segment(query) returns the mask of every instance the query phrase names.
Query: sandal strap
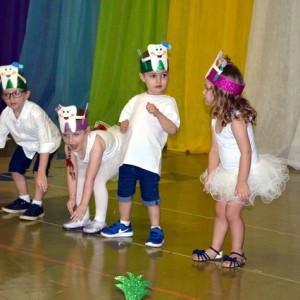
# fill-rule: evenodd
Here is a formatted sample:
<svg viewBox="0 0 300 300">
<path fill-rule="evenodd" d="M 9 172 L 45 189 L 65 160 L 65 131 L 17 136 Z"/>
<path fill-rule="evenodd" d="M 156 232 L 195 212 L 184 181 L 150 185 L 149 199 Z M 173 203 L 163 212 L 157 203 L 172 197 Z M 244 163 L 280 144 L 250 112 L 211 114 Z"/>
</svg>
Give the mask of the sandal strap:
<svg viewBox="0 0 300 300">
<path fill-rule="evenodd" d="M 247 259 L 244 254 L 245 253 L 241 254 L 237 252 L 233 252 L 235 251 L 229 253 L 232 254 L 237 255 L 241 257 L 246 261 Z"/>
<path fill-rule="evenodd" d="M 238 257 L 234 257 L 234 258 L 227 255 L 226 254 L 223 258 L 223 259 L 225 262 L 228 261 L 230 262 L 230 266 L 228 267 L 232 268 L 236 267 L 240 267 L 241 263 L 237 258 Z M 236 254 L 232 252 L 231 252 L 231 254 Z"/>
<path fill-rule="evenodd" d="M 210 249 L 214 251 L 217 255 L 220 255 L 220 252 L 219 252 L 215 249 L 213 247 L 209 247 Z"/>
<path fill-rule="evenodd" d="M 201 259 L 201 261 L 207 261 L 211 259 L 209 255 L 207 254 L 205 250 L 203 250 L 195 249 L 194 251 L 193 249 L 193 254 L 196 254 L 199 260 L 200 257 Z"/>
</svg>

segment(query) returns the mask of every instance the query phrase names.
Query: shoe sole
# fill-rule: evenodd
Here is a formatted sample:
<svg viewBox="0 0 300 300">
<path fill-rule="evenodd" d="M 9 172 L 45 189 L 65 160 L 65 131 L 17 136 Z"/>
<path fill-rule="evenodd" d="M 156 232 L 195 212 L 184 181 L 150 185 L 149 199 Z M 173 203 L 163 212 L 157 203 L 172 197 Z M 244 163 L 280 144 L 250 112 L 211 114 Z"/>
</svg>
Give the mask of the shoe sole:
<svg viewBox="0 0 300 300">
<path fill-rule="evenodd" d="M 62 225 L 62 229 L 66 231 L 79 231 L 80 229 L 80 231 L 86 226 L 75 227 L 71 228 L 63 227 Z"/>
<path fill-rule="evenodd" d="M 101 235 L 104 237 L 110 238 L 125 237 L 131 237 L 133 236 L 133 232 L 132 231 L 130 232 L 112 234 L 108 234 L 101 232 Z"/>
<path fill-rule="evenodd" d="M 19 214 L 23 213 L 28 209 L 20 210 L 14 210 L 6 208 L 2 208 L 2 212 L 3 211 L 7 213 L 15 214 Z"/>
<path fill-rule="evenodd" d="M 100 234 L 101 230 L 91 232 L 83 231 L 85 230 L 81 231 L 84 233 L 82 234 L 89 235 L 93 235 Z"/>
<path fill-rule="evenodd" d="M 163 240 L 162 243 L 158 244 L 155 244 L 150 242 L 146 242 L 145 245 L 145 246 L 153 248 L 159 248 L 163 246 L 164 242 Z"/>
<path fill-rule="evenodd" d="M 38 216 L 30 216 L 22 215 L 19 217 L 21 220 L 25 220 L 34 221 L 44 217 L 44 213 L 43 213 Z"/>
</svg>

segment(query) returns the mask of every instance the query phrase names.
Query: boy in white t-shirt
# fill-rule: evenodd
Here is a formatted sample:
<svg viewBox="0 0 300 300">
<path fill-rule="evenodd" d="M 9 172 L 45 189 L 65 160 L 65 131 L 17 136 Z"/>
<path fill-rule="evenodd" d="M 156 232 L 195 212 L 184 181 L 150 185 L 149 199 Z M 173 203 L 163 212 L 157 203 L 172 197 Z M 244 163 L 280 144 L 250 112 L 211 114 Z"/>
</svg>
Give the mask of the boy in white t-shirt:
<svg viewBox="0 0 300 300">
<path fill-rule="evenodd" d="M 2 208 L 4 212 L 15 214 L 21 214 L 19 219 L 28 220 L 36 220 L 44 216 L 44 212 L 42 202 L 44 196 L 48 189 L 48 182 L 47 178 L 51 161 L 60 145 L 61 137 L 58 129 L 41 107 L 34 103 L 28 100 L 30 93 L 25 78 L 19 74 L 19 69 L 24 67 L 16 62 L 10 65 L 0 67 L 1 85 L 1 96 L 7 106 L 0 115 L 0 148 L 4 148 L 6 144 L 8 134 L 10 134 L 16 143 L 17 147 L 9 163 L 9 171 L 11 174 L 19 196 L 14 202 Z M 24 175 L 36 155 L 36 160 L 33 168 L 35 180 L 34 193 L 34 199 L 31 201 L 28 191 L 26 179 Z"/>
<path fill-rule="evenodd" d="M 176 134 L 180 125 L 180 119 L 175 99 L 164 94 L 166 88 L 168 83 L 168 61 L 167 50 L 172 47 L 165 41 L 158 45 L 148 45 L 147 51 L 141 55 L 141 68 L 140 79 L 146 84 L 147 92 L 134 96 L 126 105 L 122 111 L 119 119 L 121 132 L 126 133 L 122 163 L 119 171 L 118 192 L 120 220 L 111 226 L 103 229 L 101 235 L 105 237 L 125 237 L 132 236 L 133 232 L 130 221 L 130 215 L 132 203 L 132 198 L 136 190 L 136 182 L 139 180 L 143 205 L 147 207 L 151 225 L 150 234 L 145 244 L 147 247 L 161 247 L 164 242 L 164 234 L 160 226 L 160 201 L 158 184 L 160 180 L 161 168 L 162 151 L 167 141 L 168 134 Z"/>
</svg>

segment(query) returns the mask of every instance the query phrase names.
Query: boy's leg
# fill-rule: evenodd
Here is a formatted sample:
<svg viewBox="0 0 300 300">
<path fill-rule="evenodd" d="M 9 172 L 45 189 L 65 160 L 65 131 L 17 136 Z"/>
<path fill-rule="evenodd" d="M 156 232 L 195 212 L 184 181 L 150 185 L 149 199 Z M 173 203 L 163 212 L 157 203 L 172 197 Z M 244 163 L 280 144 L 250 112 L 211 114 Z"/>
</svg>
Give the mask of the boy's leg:
<svg viewBox="0 0 300 300">
<path fill-rule="evenodd" d="M 140 169 L 140 177 L 139 175 L 141 189 L 142 201 L 147 208 L 151 226 L 149 236 L 145 244 L 148 247 L 159 248 L 163 245 L 164 241 L 164 233 L 160 226 L 160 205 L 159 186 L 160 176 L 157 174 L 146 170 Z"/>
<path fill-rule="evenodd" d="M 35 181 L 35 188 L 34 197 L 32 202 L 28 209 L 20 216 L 20 219 L 25 220 L 36 220 L 40 218 L 44 217 L 44 212 L 42 204 L 42 202 L 45 194 L 37 185 Z M 35 178 L 39 167 L 39 162 L 40 156 L 38 153 L 37 155 L 33 170 Z M 46 169 L 46 176 L 48 177 L 49 170 L 51 163 L 52 160 L 55 154 L 55 152 L 51 154 L 49 154 L 49 156 L 48 161 Z"/>
<path fill-rule="evenodd" d="M 129 165 L 122 165 L 119 169 L 118 193 L 119 205 L 120 220 L 116 222 L 112 225 L 102 230 L 101 235 L 105 237 L 128 237 L 133 236 L 133 233 L 130 221 L 130 217 L 132 202 L 132 197 L 135 192 L 136 181 L 137 177 L 136 171 L 136 167 Z"/>
<path fill-rule="evenodd" d="M 3 211 L 10 213 L 22 213 L 26 211 L 30 205 L 30 197 L 28 193 L 27 184 L 24 174 L 25 174 L 30 165 L 32 160 L 27 158 L 21 146 L 17 146 L 17 147 L 10 161 L 9 167 L 9 171 L 11 175 L 18 192 L 18 198 L 12 203 L 2 208 Z"/>
</svg>

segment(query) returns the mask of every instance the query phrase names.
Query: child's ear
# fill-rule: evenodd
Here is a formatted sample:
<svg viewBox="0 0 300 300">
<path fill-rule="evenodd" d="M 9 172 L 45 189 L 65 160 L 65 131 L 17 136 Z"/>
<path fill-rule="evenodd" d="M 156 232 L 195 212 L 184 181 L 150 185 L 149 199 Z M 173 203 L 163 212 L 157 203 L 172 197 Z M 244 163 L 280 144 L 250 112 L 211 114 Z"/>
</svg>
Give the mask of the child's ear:
<svg viewBox="0 0 300 300">
<path fill-rule="evenodd" d="M 32 91 L 29 90 L 25 91 L 25 96 L 26 94 L 27 100 L 30 96 L 31 92 Z"/>
<path fill-rule="evenodd" d="M 139 76 L 142 81 L 145 82 L 145 77 L 143 73 L 139 73 Z"/>
</svg>

